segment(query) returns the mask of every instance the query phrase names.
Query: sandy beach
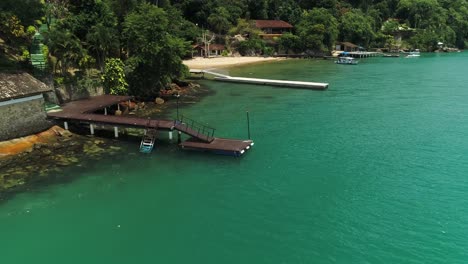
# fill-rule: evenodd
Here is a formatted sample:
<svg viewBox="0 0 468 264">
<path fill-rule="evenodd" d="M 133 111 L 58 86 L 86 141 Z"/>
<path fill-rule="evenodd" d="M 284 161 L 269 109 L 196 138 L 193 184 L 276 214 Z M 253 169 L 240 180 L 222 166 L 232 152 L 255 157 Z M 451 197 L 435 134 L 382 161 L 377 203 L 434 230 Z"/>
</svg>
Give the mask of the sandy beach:
<svg viewBox="0 0 468 264">
<path fill-rule="evenodd" d="M 183 63 L 191 69 L 205 69 L 220 68 L 246 64 L 268 62 L 282 60 L 286 58 L 262 57 L 223 57 L 207 58 L 197 57 L 189 60 L 184 60 Z"/>
</svg>

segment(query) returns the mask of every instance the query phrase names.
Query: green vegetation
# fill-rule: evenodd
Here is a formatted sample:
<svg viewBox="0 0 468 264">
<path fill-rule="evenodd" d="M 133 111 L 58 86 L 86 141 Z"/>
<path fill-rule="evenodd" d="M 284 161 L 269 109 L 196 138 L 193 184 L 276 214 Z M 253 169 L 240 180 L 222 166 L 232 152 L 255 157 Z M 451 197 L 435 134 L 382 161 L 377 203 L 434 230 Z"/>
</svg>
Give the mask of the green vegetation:
<svg viewBox="0 0 468 264">
<path fill-rule="evenodd" d="M 128 84 L 126 81 L 124 69 L 124 63 L 120 59 L 116 58 L 111 58 L 106 61 L 104 72 L 102 75 L 102 80 L 105 91 L 107 94 L 120 95 L 124 95 L 128 93 Z"/>
<path fill-rule="evenodd" d="M 465 48 L 468 44 L 468 4 L 467 0 L 291 0 L 113 0 L 1 0 L 0 5 L 0 67 L 8 67 L 21 61 L 43 65 L 48 74 L 53 74 L 58 83 L 66 83 L 73 79 L 78 83 L 95 83 L 102 80 L 107 91 L 119 94 L 127 92 L 140 96 L 151 97 L 175 79 L 183 78 L 188 71 L 180 61 L 192 53 L 189 45 L 200 43 L 201 35 L 210 32 L 217 34 L 212 43 L 225 44 L 230 51 L 238 52 L 243 55 L 286 53 L 326 54 L 332 52 L 337 41 L 347 41 L 366 48 L 408 49 L 435 50 L 439 41 L 450 47 Z M 254 19 L 281 19 L 295 26 L 291 32 L 272 39 L 262 39 L 260 30 L 255 27 Z M 119 75 L 121 80 L 115 83 L 108 79 L 110 73 Z M 95 73 L 100 72 L 101 78 Z"/>
</svg>

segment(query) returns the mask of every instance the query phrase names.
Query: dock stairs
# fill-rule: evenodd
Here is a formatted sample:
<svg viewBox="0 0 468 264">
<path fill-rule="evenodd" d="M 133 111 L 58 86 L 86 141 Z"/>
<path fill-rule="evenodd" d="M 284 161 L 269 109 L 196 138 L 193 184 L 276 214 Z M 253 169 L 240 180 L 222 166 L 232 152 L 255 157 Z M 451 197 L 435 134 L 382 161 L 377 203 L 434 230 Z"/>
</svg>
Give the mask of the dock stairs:
<svg viewBox="0 0 468 264">
<path fill-rule="evenodd" d="M 157 133 L 158 124 L 156 122 L 156 124 L 152 126 L 151 120 L 148 120 L 148 123 L 145 129 L 145 133 L 142 139 L 140 146 L 140 152 L 143 153 L 151 153 L 154 147 L 155 142 Z"/>
</svg>

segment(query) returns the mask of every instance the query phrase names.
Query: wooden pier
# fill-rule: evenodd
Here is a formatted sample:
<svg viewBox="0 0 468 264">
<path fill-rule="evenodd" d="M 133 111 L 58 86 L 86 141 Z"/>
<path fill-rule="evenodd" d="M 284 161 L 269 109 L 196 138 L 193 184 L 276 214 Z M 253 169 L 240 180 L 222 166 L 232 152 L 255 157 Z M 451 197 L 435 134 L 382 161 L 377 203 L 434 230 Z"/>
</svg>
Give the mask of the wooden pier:
<svg viewBox="0 0 468 264">
<path fill-rule="evenodd" d="M 329 84 L 327 83 L 308 82 L 302 81 L 279 80 L 269 79 L 252 78 L 240 77 L 235 77 L 227 75 L 222 74 L 208 70 L 191 69 L 189 73 L 196 74 L 201 74 L 204 76 L 205 73 L 217 76 L 213 79 L 216 81 L 252 84 L 261 85 L 265 85 L 283 87 L 300 89 L 323 90 L 327 89 Z"/>
<path fill-rule="evenodd" d="M 167 131 L 170 140 L 173 140 L 173 132 L 176 131 L 180 141 L 180 134 L 183 133 L 191 137 L 190 139 L 185 142 L 179 142 L 180 147 L 184 149 L 215 152 L 213 153 L 235 156 L 240 156 L 246 152 L 254 144 L 252 140 L 247 140 L 227 139 L 214 137 L 215 129 L 200 124 L 193 120 L 182 116 L 177 120 L 170 120 L 143 118 L 117 115 L 111 114 L 109 108 L 116 105 L 118 109 L 120 103 L 131 100 L 134 97 L 125 96 L 102 95 L 82 100 L 70 102 L 62 106 L 62 111 L 47 113 L 49 119 L 63 122 L 64 128 L 67 130 L 70 122 L 89 124 L 90 134 L 94 134 L 97 125 L 113 126 L 115 138 L 119 137 L 119 128 L 129 128 L 152 129 L 159 131 Z M 104 112 L 104 114 L 98 114 L 97 111 Z"/>
<path fill-rule="evenodd" d="M 384 54 L 380 52 L 371 52 L 361 51 L 357 51 L 355 52 L 345 52 L 346 56 L 350 57 L 359 58 L 365 58 L 381 56 Z"/>
</svg>

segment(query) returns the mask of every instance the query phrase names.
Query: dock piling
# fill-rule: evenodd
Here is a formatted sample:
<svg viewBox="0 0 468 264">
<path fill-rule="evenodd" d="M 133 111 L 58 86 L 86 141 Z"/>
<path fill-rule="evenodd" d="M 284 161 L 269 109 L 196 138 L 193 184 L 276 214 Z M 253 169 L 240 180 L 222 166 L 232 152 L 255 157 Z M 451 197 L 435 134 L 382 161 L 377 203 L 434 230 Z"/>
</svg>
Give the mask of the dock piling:
<svg viewBox="0 0 468 264">
<path fill-rule="evenodd" d="M 94 127 L 92 123 L 90 123 L 90 134 L 93 135 L 94 135 Z"/>
<path fill-rule="evenodd" d="M 114 128 L 114 134 L 115 138 L 118 138 L 119 137 L 119 133 L 118 128 L 116 125 Z"/>
<path fill-rule="evenodd" d="M 248 139 L 251 139 L 250 128 L 250 124 L 249 111 L 246 111 L 247 119 L 248 136 Z"/>
<path fill-rule="evenodd" d="M 64 125 L 65 130 L 68 130 L 68 122 L 66 121 L 65 120 Z"/>
</svg>

